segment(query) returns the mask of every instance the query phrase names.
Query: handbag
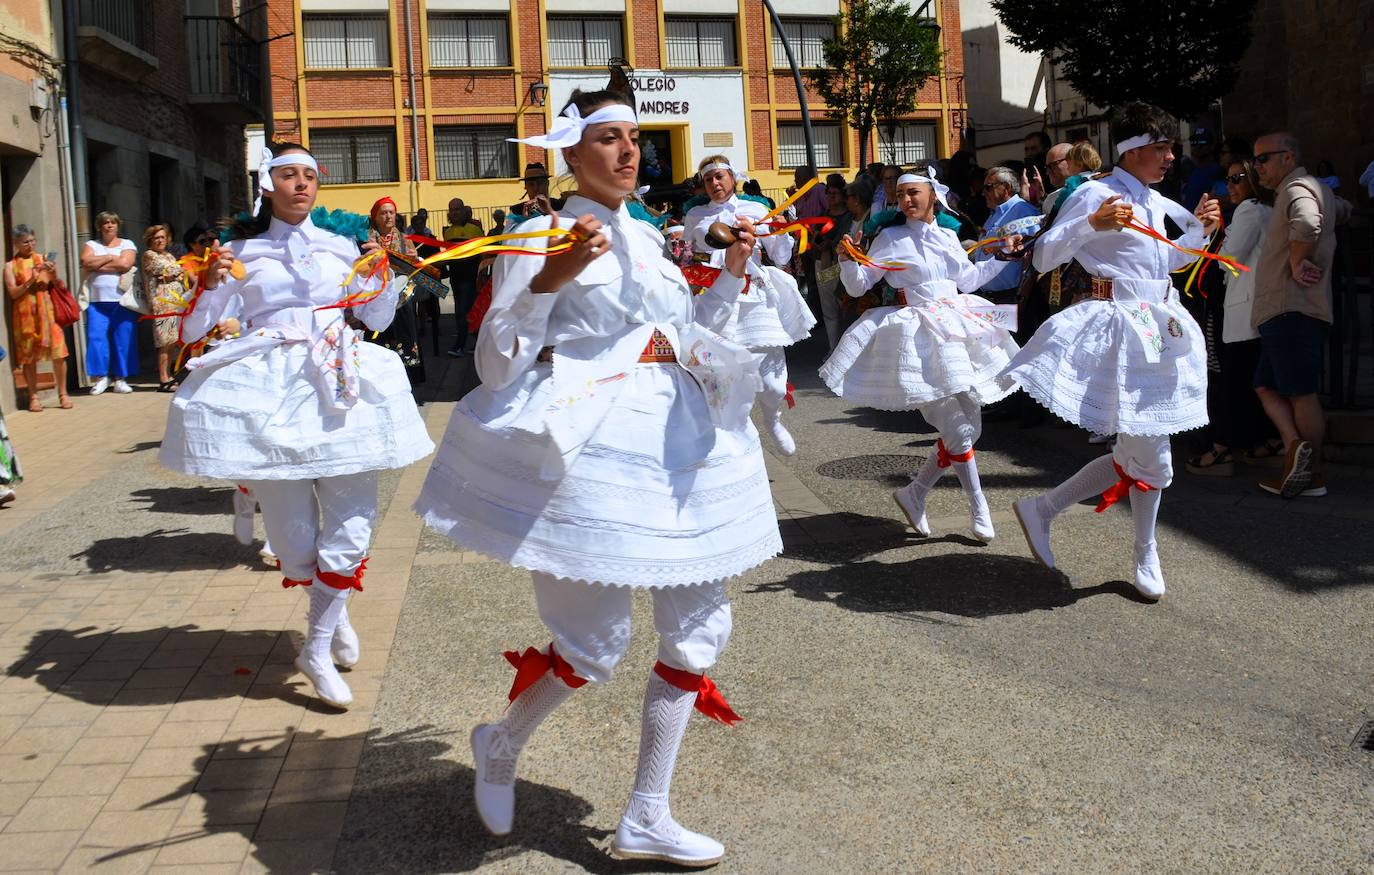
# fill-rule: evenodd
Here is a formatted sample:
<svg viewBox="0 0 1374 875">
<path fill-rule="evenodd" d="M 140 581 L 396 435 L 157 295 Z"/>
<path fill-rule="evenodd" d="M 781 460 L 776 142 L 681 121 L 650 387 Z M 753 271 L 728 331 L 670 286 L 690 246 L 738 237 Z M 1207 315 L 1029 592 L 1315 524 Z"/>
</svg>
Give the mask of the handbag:
<svg viewBox="0 0 1374 875">
<path fill-rule="evenodd" d="M 66 285 L 59 279 L 50 285 L 48 291 L 53 308 L 55 321 L 63 328 L 74 324 L 80 320 L 81 309 L 78 303 Z"/>
<path fill-rule="evenodd" d="M 120 305 L 126 309 L 144 315 L 151 315 L 153 311 L 141 283 L 134 282 L 133 278 L 137 271 L 136 267 L 131 269 L 120 276 L 119 286 L 121 291 Z"/>
</svg>

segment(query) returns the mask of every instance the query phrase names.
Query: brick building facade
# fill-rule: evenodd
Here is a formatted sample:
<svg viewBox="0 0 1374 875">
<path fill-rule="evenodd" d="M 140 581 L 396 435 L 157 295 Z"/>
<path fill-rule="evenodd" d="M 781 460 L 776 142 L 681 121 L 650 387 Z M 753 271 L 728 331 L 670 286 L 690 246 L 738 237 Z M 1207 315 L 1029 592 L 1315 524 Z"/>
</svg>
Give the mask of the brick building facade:
<svg viewBox="0 0 1374 875">
<path fill-rule="evenodd" d="M 773 27 L 762 4 L 753 0 L 269 0 L 271 61 L 275 138 L 304 142 L 325 165 L 328 204 L 364 212 L 378 196 L 391 195 L 406 215 L 421 205 L 435 213 L 453 196 L 484 208 L 510 204 L 522 195 L 518 179 L 527 161 L 557 162 L 557 157 L 536 149 L 507 145 L 504 138 L 542 133 L 573 89 L 605 85 L 607 58 L 623 57 L 632 65 L 645 152 L 645 183 L 681 181 L 704 156 L 720 151 L 748 168 L 766 189 L 785 186 L 801 150 L 800 107 L 790 70 L 773 40 Z M 957 0 L 910 3 L 941 30 L 945 54 L 943 75 L 927 82 L 915 113 L 887 127 L 868 149 L 870 160 L 895 154 L 904 162 L 947 156 L 959 146 L 967 109 L 962 101 L 962 57 Z M 821 42 L 832 32 L 841 0 L 775 0 L 803 66 L 818 66 Z M 852 172 L 859 153 L 856 135 L 824 118 L 825 105 L 813 91 L 808 97 L 823 167 Z"/>
</svg>

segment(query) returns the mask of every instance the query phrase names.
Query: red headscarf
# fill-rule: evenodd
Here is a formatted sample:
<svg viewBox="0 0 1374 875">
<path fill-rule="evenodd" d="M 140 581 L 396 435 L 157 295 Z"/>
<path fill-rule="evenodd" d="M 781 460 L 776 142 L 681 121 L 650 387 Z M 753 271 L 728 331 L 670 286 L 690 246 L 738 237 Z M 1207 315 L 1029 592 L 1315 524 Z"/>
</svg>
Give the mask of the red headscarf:
<svg viewBox="0 0 1374 875">
<path fill-rule="evenodd" d="M 390 197 L 384 196 L 376 201 L 372 206 L 370 212 L 371 219 L 375 222 L 378 212 L 383 205 L 390 204 L 394 210 L 398 212 L 397 204 Z"/>
</svg>

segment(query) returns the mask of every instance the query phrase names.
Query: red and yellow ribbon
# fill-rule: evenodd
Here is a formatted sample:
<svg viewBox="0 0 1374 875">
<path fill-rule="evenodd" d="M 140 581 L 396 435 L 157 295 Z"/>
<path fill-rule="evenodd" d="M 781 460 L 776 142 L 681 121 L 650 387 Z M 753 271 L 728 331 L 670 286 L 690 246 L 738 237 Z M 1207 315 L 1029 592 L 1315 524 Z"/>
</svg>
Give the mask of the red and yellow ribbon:
<svg viewBox="0 0 1374 875">
<path fill-rule="evenodd" d="M 1126 223 L 1124 227 L 1146 235 L 1175 249 L 1186 254 L 1191 255 L 1200 260 L 1216 261 L 1237 276 L 1242 272 L 1250 272 L 1250 268 L 1230 257 L 1202 249 L 1197 249 L 1182 247 L 1154 229 L 1140 221 L 1133 216 Z"/>
<path fill-rule="evenodd" d="M 847 239 L 840 242 L 840 247 L 850 259 L 863 266 L 888 271 L 899 271 L 909 267 L 905 263 L 897 262 L 877 262 Z"/>
</svg>

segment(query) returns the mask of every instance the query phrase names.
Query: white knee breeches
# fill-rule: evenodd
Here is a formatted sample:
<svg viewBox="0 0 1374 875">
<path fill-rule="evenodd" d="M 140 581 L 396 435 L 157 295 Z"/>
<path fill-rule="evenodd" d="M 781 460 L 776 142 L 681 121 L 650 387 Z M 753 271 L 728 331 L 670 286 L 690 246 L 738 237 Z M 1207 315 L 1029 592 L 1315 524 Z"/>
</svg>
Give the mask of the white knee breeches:
<svg viewBox="0 0 1374 875">
<path fill-rule="evenodd" d="M 599 684 L 607 681 L 628 647 L 630 635 L 633 588 L 620 586 L 608 586 L 556 578 L 540 572 L 533 572 L 533 584 L 538 613 L 552 633 L 555 650 L 583 678 Z M 702 675 L 715 663 L 728 641 L 732 626 L 731 608 L 722 582 L 657 588 L 650 590 L 654 603 L 654 625 L 660 637 L 658 658 L 670 667 Z"/>
<path fill-rule="evenodd" d="M 961 455 L 972 449 L 981 435 L 981 405 L 963 392 L 920 405 L 918 409 L 927 422 L 937 429 L 947 451 L 954 455 Z"/>
<path fill-rule="evenodd" d="M 317 570 L 347 575 L 353 572 L 367 555 L 377 504 L 377 476 L 374 471 L 357 474 L 308 480 L 264 480 L 247 482 L 260 505 L 266 535 L 281 563 L 283 576 L 295 580 L 310 580 Z"/>
<path fill-rule="evenodd" d="M 769 347 L 754 351 L 763 353 L 763 359 L 760 365 L 760 373 L 763 383 L 763 389 L 759 392 L 757 397 L 762 406 L 770 412 L 781 410 L 787 391 L 787 381 L 788 375 L 784 349 L 780 347 Z"/>
<path fill-rule="evenodd" d="M 1113 451 L 1113 459 L 1128 475 L 1157 489 L 1164 489 L 1171 484 L 1173 474 L 1170 441 L 1170 436 L 1140 436 L 1118 433 Z"/>
</svg>

